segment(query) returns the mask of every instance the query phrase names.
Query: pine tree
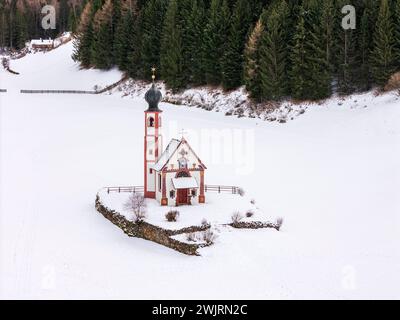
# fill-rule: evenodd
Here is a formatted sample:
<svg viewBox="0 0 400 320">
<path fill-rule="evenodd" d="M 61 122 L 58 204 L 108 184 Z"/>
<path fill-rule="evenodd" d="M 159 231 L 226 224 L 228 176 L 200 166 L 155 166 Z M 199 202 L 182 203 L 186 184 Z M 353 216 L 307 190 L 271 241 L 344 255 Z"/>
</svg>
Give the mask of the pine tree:
<svg viewBox="0 0 400 320">
<path fill-rule="evenodd" d="M 208 84 L 217 85 L 221 83 L 222 79 L 222 71 L 221 64 L 224 54 L 229 25 L 230 13 L 227 0 L 212 0 L 208 15 L 208 21 L 205 28 L 203 48 L 205 54 L 204 57 L 204 66 L 206 81 Z"/>
<path fill-rule="evenodd" d="M 264 25 L 261 17 L 256 24 L 251 34 L 250 35 L 246 45 L 244 54 L 245 58 L 244 77 L 246 88 L 250 95 L 250 97 L 256 101 L 260 101 L 262 96 L 261 84 L 260 73 L 260 41 L 264 31 Z"/>
<path fill-rule="evenodd" d="M 118 67 L 122 70 L 128 70 L 129 66 L 129 56 L 132 54 L 136 47 L 136 39 L 137 41 L 135 24 L 138 16 L 137 0 L 128 0 L 122 3 L 121 12 L 121 17 L 119 20 L 114 39 L 114 52 L 115 62 Z"/>
<path fill-rule="evenodd" d="M 394 1 L 393 7 L 394 6 L 393 12 L 394 12 L 393 18 L 394 24 L 394 40 L 395 60 L 395 67 L 397 71 L 400 71 L 400 1 Z"/>
<path fill-rule="evenodd" d="M 299 15 L 293 38 L 293 45 L 290 58 L 291 60 L 291 70 L 290 74 L 291 78 L 291 92 L 293 97 L 297 99 L 301 99 L 307 97 L 306 76 L 309 71 L 308 66 L 306 63 L 306 55 L 307 53 L 305 45 L 306 39 L 305 16 L 305 11 L 303 7 L 299 7 Z"/>
<path fill-rule="evenodd" d="M 160 40 L 162 35 L 163 23 L 168 2 L 164 0 L 148 0 L 144 6 L 141 18 L 141 23 L 139 32 L 140 42 L 140 57 L 137 58 L 140 62 L 140 69 L 138 73 L 140 77 L 150 80 L 151 73 L 150 71 L 152 67 L 160 65 Z"/>
<path fill-rule="evenodd" d="M 182 77 L 182 37 L 179 23 L 178 22 L 178 5 L 177 0 L 170 0 L 168 8 L 166 13 L 161 44 L 161 54 L 160 59 L 161 73 L 161 77 L 169 87 L 175 90 L 182 88 L 184 84 Z"/>
<path fill-rule="evenodd" d="M 261 93 L 263 98 L 269 100 L 278 100 L 285 96 L 288 92 L 287 63 L 288 56 L 287 39 L 287 27 L 286 23 L 289 12 L 286 1 L 280 1 L 273 5 L 269 12 L 267 19 L 265 31 L 262 36 L 260 46 L 260 69 Z"/>
<path fill-rule="evenodd" d="M 245 40 L 248 33 L 251 22 L 252 15 L 250 11 L 249 1 L 245 0 L 237 0 L 232 16 L 229 33 L 227 40 L 226 49 L 222 62 L 222 81 L 223 87 L 227 90 L 234 89 L 243 84 L 243 66 L 244 62 L 243 53 L 245 45 Z"/>
<path fill-rule="evenodd" d="M 191 12 L 193 4 L 196 0 L 178 0 L 178 10 L 177 25 L 180 31 L 181 37 L 181 73 L 180 77 L 185 84 L 189 83 L 191 76 L 190 71 L 192 58 L 190 48 L 190 43 L 191 39 L 189 39 L 191 33 L 190 26 Z"/>
<path fill-rule="evenodd" d="M 373 15 L 373 9 L 374 9 L 371 5 L 371 1 L 367 1 L 365 6 L 363 9 L 362 14 L 359 25 L 357 56 L 357 63 L 359 67 L 358 77 L 355 77 L 354 81 L 358 89 L 362 91 L 369 90 L 371 87 L 371 74 L 369 56 L 372 49 L 371 42 L 371 35 L 373 31 L 371 20 L 371 16 Z"/>
<path fill-rule="evenodd" d="M 112 0 L 107 0 L 101 9 L 96 12 L 93 22 L 94 26 L 94 40 L 92 44 L 91 61 L 94 66 L 100 69 L 108 69 L 112 67 L 113 63 L 113 46 L 112 21 L 113 5 Z"/>
<path fill-rule="evenodd" d="M 358 70 L 358 63 L 359 57 L 357 53 L 357 30 L 347 29 L 343 29 L 341 19 L 338 19 L 335 27 L 336 40 L 336 50 L 337 56 L 336 61 L 336 68 L 338 83 L 338 92 L 341 94 L 350 94 L 356 90 L 356 81 Z M 339 13 L 342 7 L 349 4 L 348 0 L 338 0 L 336 7 Z M 350 4 L 354 5 L 354 3 L 350 3 Z"/>
<path fill-rule="evenodd" d="M 381 86 L 385 85 L 387 81 L 395 69 L 395 65 L 394 32 L 393 23 L 390 12 L 390 8 L 388 0 L 381 0 L 380 5 L 379 13 L 373 37 L 373 49 L 371 53 L 371 63 L 372 75 L 375 83 Z"/>
<path fill-rule="evenodd" d="M 77 32 L 75 35 L 73 56 L 74 61 L 80 61 L 82 67 L 87 68 L 91 65 L 91 46 L 93 38 L 92 15 L 92 2 L 88 2 L 85 7 L 80 17 L 80 20 Z"/>
<path fill-rule="evenodd" d="M 187 70 L 189 82 L 195 85 L 199 85 L 203 84 L 205 80 L 203 62 L 204 64 L 203 40 L 204 42 L 204 23 L 205 15 L 204 0 L 193 0 L 192 5 L 189 16 L 186 33 L 186 41 L 184 45 L 187 49 L 187 56 L 183 58 L 188 61 Z"/>
</svg>

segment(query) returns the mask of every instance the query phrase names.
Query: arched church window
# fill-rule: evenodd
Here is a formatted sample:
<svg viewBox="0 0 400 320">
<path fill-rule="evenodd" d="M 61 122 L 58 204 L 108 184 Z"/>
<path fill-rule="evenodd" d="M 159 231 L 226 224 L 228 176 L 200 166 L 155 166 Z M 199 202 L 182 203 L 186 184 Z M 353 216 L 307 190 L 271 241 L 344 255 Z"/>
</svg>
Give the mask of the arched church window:
<svg viewBox="0 0 400 320">
<path fill-rule="evenodd" d="M 148 127 L 154 127 L 154 118 L 153 117 L 149 117 L 148 122 Z"/>
</svg>

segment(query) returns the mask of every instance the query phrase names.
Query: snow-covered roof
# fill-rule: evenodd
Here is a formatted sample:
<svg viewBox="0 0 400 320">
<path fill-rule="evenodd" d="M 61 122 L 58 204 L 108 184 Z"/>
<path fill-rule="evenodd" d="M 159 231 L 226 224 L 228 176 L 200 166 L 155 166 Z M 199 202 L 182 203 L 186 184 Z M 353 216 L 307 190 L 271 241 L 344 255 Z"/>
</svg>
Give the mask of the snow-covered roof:
<svg viewBox="0 0 400 320">
<path fill-rule="evenodd" d="M 153 168 L 155 171 L 159 171 L 163 169 L 163 168 L 168 162 L 168 161 L 173 154 L 177 149 L 179 146 L 181 141 L 180 141 L 176 139 L 172 139 L 165 150 L 159 158 L 157 162 L 153 167 Z"/>
<path fill-rule="evenodd" d="M 31 41 L 31 45 L 51 45 L 53 44 L 53 40 L 51 39 L 34 39 L 32 40 Z"/>
<path fill-rule="evenodd" d="M 180 178 L 173 178 L 172 181 L 174 188 L 175 189 L 183 189 L 194 188 L 198 188 L 198 185 L 196 180 L 192 177 L 182 177 Z"/>
</svg>

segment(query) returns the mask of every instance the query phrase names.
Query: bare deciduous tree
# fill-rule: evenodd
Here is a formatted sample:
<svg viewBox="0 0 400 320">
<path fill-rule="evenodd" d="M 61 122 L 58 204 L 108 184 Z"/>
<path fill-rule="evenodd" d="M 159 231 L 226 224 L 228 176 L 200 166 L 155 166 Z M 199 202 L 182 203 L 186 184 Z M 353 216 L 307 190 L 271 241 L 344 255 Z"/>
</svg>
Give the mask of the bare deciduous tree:
<svg viewBox="0 0 400 320">
<path fill-rule="evenodd" d="M 127 202 L 124 205 L 124 209 L 133 213 L 133 219 L 134 223 L 141 222 L 146 218 L 146 211 L 147 207 L 145 199 L 143 195 L 144 194 L 137 193 L 133 193 L 129 198 Z"/>
</svg>

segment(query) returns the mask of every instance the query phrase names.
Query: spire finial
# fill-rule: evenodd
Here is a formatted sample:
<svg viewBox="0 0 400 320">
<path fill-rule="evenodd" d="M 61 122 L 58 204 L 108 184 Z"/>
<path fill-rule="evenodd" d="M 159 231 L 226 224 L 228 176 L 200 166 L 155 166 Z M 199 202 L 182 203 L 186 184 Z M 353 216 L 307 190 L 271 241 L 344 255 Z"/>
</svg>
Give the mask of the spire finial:
<svg viewBox="0 0 400 320">
<path fill-rule="evenodd" d="M 184 139 L 184 136 L 187 132 L 183 129 L 181 129 L 179 133 L 180 133 L 182 139 Z"/>
<path fill-rule="evenodd" d="M 156 78 L 156 74 L 155 74 L 157 69 L 153 66 L 151 69 L 152 73 L 152 80 L 154 84 Z"/>
</svg>

